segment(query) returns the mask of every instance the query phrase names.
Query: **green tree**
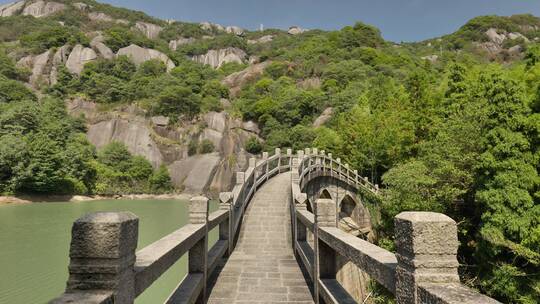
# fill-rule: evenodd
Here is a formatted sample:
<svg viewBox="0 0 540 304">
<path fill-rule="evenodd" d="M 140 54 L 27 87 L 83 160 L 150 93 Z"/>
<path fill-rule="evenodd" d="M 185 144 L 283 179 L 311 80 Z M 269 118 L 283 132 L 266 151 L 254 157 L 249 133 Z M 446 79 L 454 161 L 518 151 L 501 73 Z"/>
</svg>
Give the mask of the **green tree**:
<svg viewBox="0 0 540 304">
<path fill-rule="evenodd" d="M 153 174 L 149 179 L 149 185 L 150 191 L 156 193 L 172 191 L 173 187 L 170 176 L 168 170 L 166 166 L 162 165 Z"/>
</svg>

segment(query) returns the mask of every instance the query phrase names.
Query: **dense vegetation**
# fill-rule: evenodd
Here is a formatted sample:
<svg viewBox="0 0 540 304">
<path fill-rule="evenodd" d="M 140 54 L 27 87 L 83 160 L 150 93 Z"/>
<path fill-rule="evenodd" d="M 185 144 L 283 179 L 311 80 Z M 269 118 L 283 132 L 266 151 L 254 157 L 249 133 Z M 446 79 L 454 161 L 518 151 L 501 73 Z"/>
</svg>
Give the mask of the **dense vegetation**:
<svg viewBox="0 0 540 304">
<path fill-rule="evenodd" d="M 426 42 L 397 45 L 383 40 L 377 29 L 361 23 L 332 32 L 313 30 L 297 36 L 288 35 L 282 31 L 247 32 L 243 38 L 185 23 L 166 23 L 143 14 L 84 0 L 110 16 L 127 20 L 129 24 L 109 24 L 90 21 L 86 15 L 72 8 L 49 18 L 16 17 L 0 18 L 0 174 L 0 193 L 84 193 L 111 194 L 133 192 L 160 192 L 172 190 L 166 167 L 154 170 L 147 160 L 130 154 L 123 144 L 112 143 L 98 151 L 86 141 L 84 120 L 67 115 L 62 100 L 79 94 L 108 108 L 129 103 L 136 104 L 150 115 L 168 116 L 172 126 L 212 110 L 223 110 L 220 98 L 230 98 L 233 105 L 225 110 L 245 120 L 257 121 L 261 130 L 260 139 L 253 137 L 247 141 L 245 149 L 254 154 L 277 147 L 299 149 L 314 146 L 339 156 L 383 188 L 382 202 L 377 206 L 370 206 L 380 219 L 375 225 L 378 244 L 393 250 L 393 216 L 404 210 L 428 210 L 446 213 L 459 223 L 461 275 L 465 283 L 505 303 L 540 303 L 540 191 L 539 187 L 540 81 L 540 45 L 519 40 L 506 42 L 505 47 L 521 45 L 524 55 L 510 62 L 498 57 L 492 63 L 473 45 L 486 40 L 485 31 L 491 27 L 510 32 L 521 32 L 532 41 L 539 36 L 539 19 L 529 15 L 506 17 L 491 16 L 475 18 L 453 34 Z M 64 66 L 59 68 L 58 84 L 33 92 L 22 83 L 28 79 L 29 71 L 17 68 L 7 53 L 32 54 L 74 43 L 88 44 L 87 31 L 103 30 L 105 43 L 115 51 L 133 43 L 163 51 L 178 65 L 169 74 L 161 61 L 151 60 L 137 67 L 126 57 L 88 63 L 80 76 L 71 75 Z M 192 62 L 185 57 L 223 47 L 237 47 L 270 63 L 262 76 L 246 85 L 234 99 L 220 81 L 223 77 L 246 67 L 240 64 L 228 64 L 216 70 Z M 164 27 L 158 39 L 150 40 L 130 27 L 137 21 L 148 21 Z M 188 155 L 212 152 L 215 147 L 208 141 L 191 141 Z M 331 120 L 316 129 L 313 125 L 314 120 L 329 106 L 334 110 Z M 182 37 L 198 39 L 173 51 L 168 48 L 168 41 Z M 273 41 L 263 44 L 247 44 L 246 39 L 256 39 L 265 35 L 274 35 Z M 437 53 L 438 61 L 430 62 L 419 57 Z"/>
<path fill-rule="evenodd" d="M 36 96 L 21 83 L 13 79 L 20 76 L 12 61 L 3 54 L 0 55 L 0 193 L 65 194 L 112 194 L 135 193 L 159 193 L 169 191 L 173 188 L 166 168 L 162 167 L 154 171 L 151 164 L 144 158 L 131 155 L 124 145 L 117 143 L 112 143 L 98 152 L 88 141 L 84 133 L 86 128 L 83 120 L 69 116 L 61 99 L 51 97 L 47 97 L 38 102 Z"/>
</svg>

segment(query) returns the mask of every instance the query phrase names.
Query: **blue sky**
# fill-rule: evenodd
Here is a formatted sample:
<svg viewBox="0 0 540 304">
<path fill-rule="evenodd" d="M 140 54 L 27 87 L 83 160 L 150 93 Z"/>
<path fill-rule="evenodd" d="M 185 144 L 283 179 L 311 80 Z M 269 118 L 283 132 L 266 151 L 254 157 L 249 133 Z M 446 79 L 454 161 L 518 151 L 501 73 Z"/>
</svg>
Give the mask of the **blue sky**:
<svg viewBox="0 0 540 304">
<path fill-rule="evenodd" d="M 476 16 L 489 14 L 506 15 L 522 13 L 530 13 L 540 17 L 540 0 L 154 0 L 104 0 L 103 2 L 132 9 L 140 10 L 156 17 L 196 22 L 209 21 L 226 25 L 236 25 L 249 29 L 257 29 L 261 23 L 267 28 L 287 28 L 293 24 L 306 28 L 335 29 L 360 21 L 377 26 L 386 39 L 394 41 L 417 41 L 453 32 L 470 19 Z M 0 0 L 0 4 L 10 1 Z"/>
</svg>

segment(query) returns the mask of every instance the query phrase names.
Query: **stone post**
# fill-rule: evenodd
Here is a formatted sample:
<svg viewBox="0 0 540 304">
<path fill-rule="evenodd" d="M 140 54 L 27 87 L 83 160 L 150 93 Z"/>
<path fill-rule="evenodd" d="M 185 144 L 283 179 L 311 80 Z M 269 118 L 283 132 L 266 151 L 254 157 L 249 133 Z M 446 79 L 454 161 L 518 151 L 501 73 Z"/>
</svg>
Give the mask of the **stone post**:
<svg viewBox="0 0 540 304">
<path fill-rule="evenodd" d="M 309 148 L 305 148 L 304 151 L 305 151 L 305 155 L 308 156 L 311 154 L 311 149 Z"/>
<path fill-rule="evenodd" d="M 396 256 L 398 263 L 396 270 L 396 299 L 398 304 L 418 304 L 417 286 L 421 283 L 459 283 L 457 253 L 458 243 L 456 222 L 444 214 L 429 212 L 402 212 L 395 217 L 395 239 L 397 251 Z"/>
<path fill-rule="evenodd" d="M 198 241 L 188 252 L 188 274 L 203 274 L 203 288 L 195 303 L 205 303 L 206 298 L 207 280 L 207 273 L 208 263 L 207 259 L 208 251 L 207 245 L 208 241 L 208 228 L 207 221 L 208 223 L 209 202 L 208 198 L 200 196 L 202 197 L 194 197 L 190 200 L 189 211 L 189 223 L 197 225 L 201 224 L 206 226 L 205 236 Z"/>
<path fill-rule="evenodd" d="M 266 176 L 268 174 L 269 170 L 268 171 L 269 167 L 268 159 L 269 157 L 269 153 L 267 152 L 263 152 L 262 157 L 262 158 L 264 161 L 264 175 Z M 266 178 L 267 180 L 267 177 Z"/>
<path fill-rule="evenodd" d="M 319 288 L 319 279 L 336 279 L 337 270 L 336 265 L 336 253 L 332 248 L 318 238 L 318 229 L 326 227 L 337 227 L 336 206 L 335 202 L 330 199 L 317 199 L 314 207 L 315 215 L 315 225 L 314 236 L 315 242 L 314 267 L 313 271 L 314 275 L 314 291 L 316 303 L 323 302 L 320 301 Z"/>
<path fill-rule="evenodd" d="M 219 226 L 219 236 L 220 240 L 228 240 L 228 247 L 227 256 L 231 256 L 233 249 L 234 237 L 235 233 L 232 231 L 234 222 L 232 205 L 233 201 L 233 194 L 230 192 L 221 192 L 219 196 L 220 202 L 220 209 L 228 211 L 229 215 L 227 220 L 223 221 Z"/>
<path fill-rule="evenodd" d="M 312 148 L 312 152 L 314 155 L 318 155 L 319 154 L 318 149 L 319 148 Z"/>
<path fill-rule="evenodd" d="M 245 173 L 243 172 L 237 172 L 236 175 L 236 185 L 240 185 L 244 183 L 245 181 Z"/>
<path fill-rule="evenodd" d="M 292 162 L 292 151 L 293 153 L 292 149 L 288 149 L 287 148 L 286 153 L 288 160 L 288 164 L 289 168 L 291 168 Z"/>
<path fill-rule="evenodd" d="M 133 303 L 135 298 L 135 280 L 134 263 L 136 258 L 135 253 L 138 237 L 138 218 L 130 212 L 99 212 L 85 215 L 74 222 L 72 229 L 72 236 L 70 250 L 69 278 L 67 282 L 66 293 L 70 294 L 109 291 L 114 293 L 114 303 L 124 304 Z"/>
<path fill-rule="evenodd" d="M 277 166 L 278 170 L 278 174 L 281 173 L 281 149 L 279 148 L 275 148 L 275 155 L 278 155 Z"/>
<path fill-rule="evenodd" d="M 358 170 L 355 169 L 353 172 L 355 185 L 356 184 L 357 184 L 359 183 L 358 178 L 359 174 L 358 176 Z"/>
<path fill-rule="evenodd" d="M 305 241 L 307 240 L 307 229 L 305 225 L 300 221 L 296 217 L 296 210 L 303 211 L 307 210 L 307 193 L 298 193 L 294 199 L 295 214 L 293 216 L 295 217 L 294 220 L 295 227 L 294 228 L 295 235 L 293 245 L 294 249 L 296 253 L 296 247 L 298 242 Z"/>
<path fill-rule="evenodd" d="M 329 168 L 330 172 L 330 176 L 333 176 L 333 163 L 332 158 L 333 154 L 332 153 L 328 153 L 328 156 L 330 160 L 329 162 L 330 166 Z"/>
<path fill-rule="evenodd" d="M 304 151 L 303 150 L 299 150 L 297 153 L 299 158 L 302 159 L 304 158 Z"/>
</svg>

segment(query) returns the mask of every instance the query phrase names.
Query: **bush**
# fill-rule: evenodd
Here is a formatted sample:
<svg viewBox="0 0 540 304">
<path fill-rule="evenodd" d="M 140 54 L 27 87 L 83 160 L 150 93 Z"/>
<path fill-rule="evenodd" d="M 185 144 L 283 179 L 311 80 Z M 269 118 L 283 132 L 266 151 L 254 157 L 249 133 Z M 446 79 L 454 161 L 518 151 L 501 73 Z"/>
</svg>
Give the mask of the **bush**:
<svg viewBox="0 0 540 304">
<path fill-rule="evenodd" d="M 258 154 L 262 152 L 263 147 L 260 141 L 255 137 L 250 137 L 247 141 L 245 145 L 245 147 L 246 151 L 252 154 Z"/>
<path fill-rule="evenodd" d="M 197 154 L 198 146 L 198 141 L 193 139 L 189 142 L 188 147 L 188 156 L 191 156 Z"/>
<path fill-rule="evenodd" d="M 13 80 L 8 79 L 1 75 L 0 76 L 0 103 L 8 103 L 25 100 L 36 101 L 37 99 L 35 95 L 24 85 L 20 82 Z"/>
<path fill-rule="evenodd" d="M 161 165 L 157 171 L 149 178 L 149 188 L 150 192 L 155 193 L 161 193 L 169 191 L 173 189 L 173 187 L 169 173 L 167 168 L 165 165 Z"/>
<path fill-rule="evenodd" d="M 25 35 L 20 38 L 21 45 L 26 48 L 27 48 L 33 53 L 40 53 L 54 47 L 60 47 L 67 44 L 72 45 L 79 44 L 83 44 L 87 45 L 89 42 L 88 38 L 80 31 L 73 27 L 65 27 L 58 25 L 43 28 L 37 31 Z"/>
<path fill-rule="evenodd" d="M 201 141 L 199 145 L 198 152 L 201 154 L 206 154 L 214 152 L 215 148 L 214 144 L 209 139 L 205 139 Z"/>
</svg>

